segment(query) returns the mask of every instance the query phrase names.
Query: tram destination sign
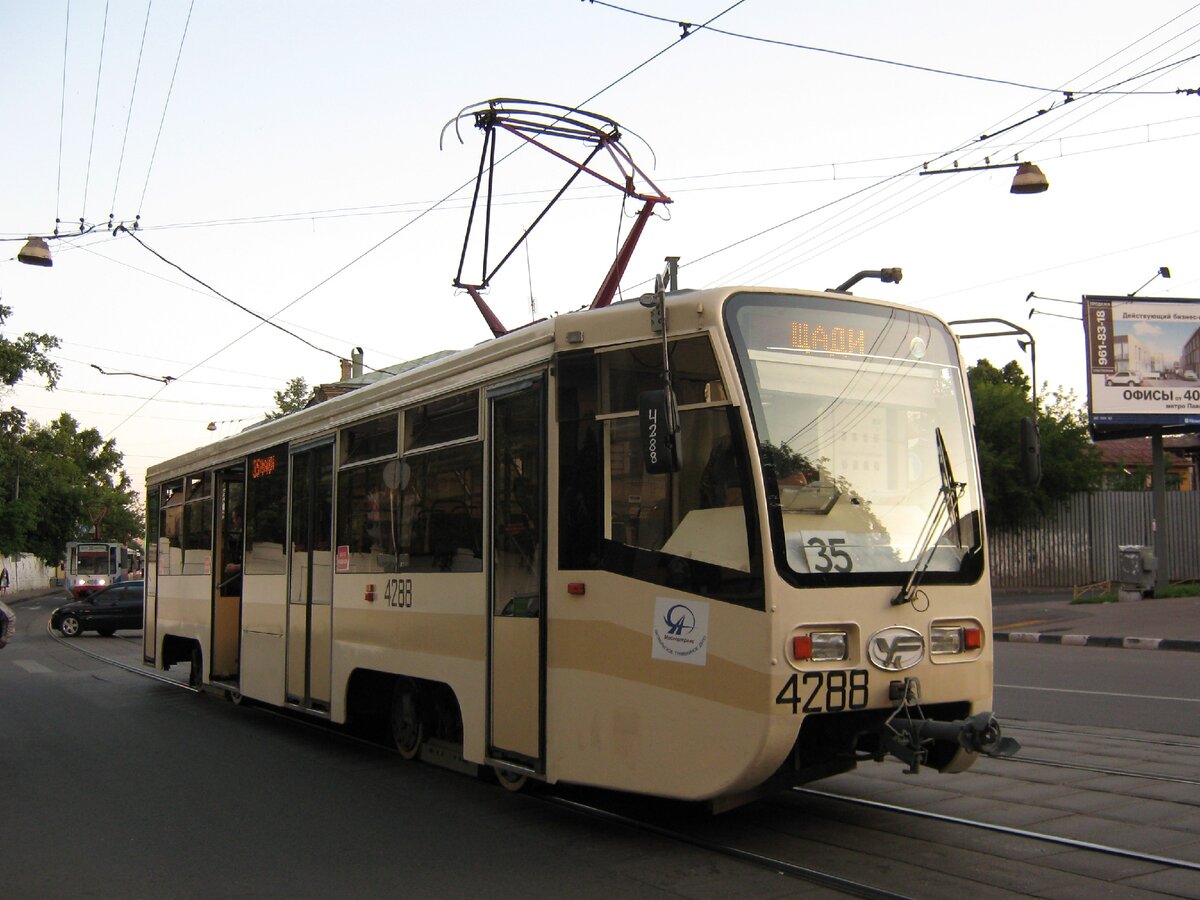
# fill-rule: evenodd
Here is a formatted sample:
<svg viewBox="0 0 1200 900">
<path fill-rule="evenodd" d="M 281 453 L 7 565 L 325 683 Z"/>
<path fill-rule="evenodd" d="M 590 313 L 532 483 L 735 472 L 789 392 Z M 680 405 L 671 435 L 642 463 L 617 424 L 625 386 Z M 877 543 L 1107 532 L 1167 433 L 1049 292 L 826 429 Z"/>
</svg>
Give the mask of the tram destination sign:
<svg viewBox="0 0 1200 900">
<path fill-rule="evenodd" d="M 1092 431 L 1098 438 L 1107 435 L 1200 430 L 1200 299 L 1139 298 L 1126 296 L 1084 295 L 1083 304 L 1088 373 L 1088 406 Z"/>
</svg>

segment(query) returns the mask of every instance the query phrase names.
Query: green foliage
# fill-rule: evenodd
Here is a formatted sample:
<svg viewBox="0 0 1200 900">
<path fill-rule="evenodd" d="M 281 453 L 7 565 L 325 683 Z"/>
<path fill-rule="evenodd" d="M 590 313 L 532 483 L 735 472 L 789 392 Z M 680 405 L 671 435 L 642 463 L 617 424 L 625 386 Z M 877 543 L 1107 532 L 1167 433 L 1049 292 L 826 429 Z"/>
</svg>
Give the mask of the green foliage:
<svg viewBox="0 0 1200 900">
<path fill-rule="evenodd" d="M 96 429 L 79 430 L 77 421 L 66 413 L 47 426 L 27 421 L 25 413 L 15 407 L 0 411 L 0 553 L 9 555 L 28 551 L 48 562 L 58 562 L 68 541 L 91 535 L 98 524 L 101 538 L 125 541 L 144 533 L 142 509 L 123 467 L 123 459 L 112 440 L 104 441 Z M 13 341 L 0 334 L 0 386 L 11 388 L 30 372 L 40 374 L 52 389 L 59 378 L 59 368 L 45 354 L 58 346 L 58 338 L 28 333 Z M 11 313 L 10 308 L 0 305 L 0 325 Z"/>
<path fill-rule="evenodd" d="M 0 448 L 0 457 L 11 463 L 17 477 L 0 496 L 0 553 L 30 552 L 47 561 L 58 561 L 68 541 L 91 536 L 98 527 L 100 538 L 128 542 L 144 533 L 144 517 L 140 502 L 123 467 L 123 458 L 110 438 L 106 442 L 95 428 L 80 430 L 77 421 L 66 412 L 45 427 L 35 422 Z"/>
<path fill-rule="evenodd" d="M 274 392 L 274 397 L 277 409 L 266 414 L 266 419 L 276 419 L 291 413 L 305 408 L 311 395 L 311 391 L 304 377 L 300 376 L 290 379 L 283 390 Z"/>
<path fill-rule="evenodd" d="M 1029 379 L 1014 360 L 999 370 L 984 358 L 967 371 L 974 407 L 987 523 L 994 530 L 1013 530 L 1050 514 L 1058 502 L 1076 493 L 1094 491 L 1101 485 L 1102 467 L 1098 452 L 1089 436 L 1085 412 L 1074 392 L 1054 391 L 1048 403 L 1041 404 L 1037 420 L 1041 444 L 1042 479 L 1037 488 L 1024 483 L 1020 454 L 1020 419 L 1033 411 Z"/>
<path fill-rule="evenodd" d="M 50 388 L 54 387 L 60 374 L 59 367 L 46 356 L 46 352 L 59 347 L 59 340 L 51 335 L 28 332 L 14 341 L 0 334 L 0 385 L 11 388 L 21 381 L 27 371 L 31 370 L 43 376 Z M 11 308 L 0 304 L 0 326 L 11 314 Z"/>
</svg>

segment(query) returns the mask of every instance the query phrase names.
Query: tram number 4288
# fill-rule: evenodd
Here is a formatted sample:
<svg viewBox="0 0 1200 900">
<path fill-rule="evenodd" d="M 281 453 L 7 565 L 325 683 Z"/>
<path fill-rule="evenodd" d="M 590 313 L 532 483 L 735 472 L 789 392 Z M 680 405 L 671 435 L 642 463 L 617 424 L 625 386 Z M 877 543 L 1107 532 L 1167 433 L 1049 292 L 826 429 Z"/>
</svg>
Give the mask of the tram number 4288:
<svg viewBox="0 0 1200 900">
<path fill-rule="evenodd" d="M 790 705 L 792 714 L 805 713 L 835 712 L 866 708 L 868 701 L 868 670 L 858 670 L 815 671 L 792 674 L 777 696 L 775 702 L 779 705 Z"/>
</svg>

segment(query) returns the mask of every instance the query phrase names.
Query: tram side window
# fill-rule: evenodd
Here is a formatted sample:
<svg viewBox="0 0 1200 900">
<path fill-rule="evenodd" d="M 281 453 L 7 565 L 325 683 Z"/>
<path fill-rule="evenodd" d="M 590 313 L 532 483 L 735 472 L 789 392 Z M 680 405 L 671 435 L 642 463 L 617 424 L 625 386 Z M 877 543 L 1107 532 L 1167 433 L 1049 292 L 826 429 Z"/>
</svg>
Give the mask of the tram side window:
<svg viewBox="0 0 1200 900">
<path fill-rule="evenodd" d="M 405 514 L 401 528 L 410 571 L 478 572 L 482 570 L 483 446 L 481 442 L 471 442 L 405 458 L 412 472 L 403 507 Z"/>
<path fill-rule="evenodd" d="M 366 573 L 406 571 L 427 572 L 442 571 L 477 572 L 482 570 L 482 487 L 483 465 L 482 443 L 477 441 L 347 469 L 339 472 L 337 544 L 348 548 L 347 572 Z"/>
<path fill-rule="evenodd" d="M 171 575 L 182 574 L 183 550 L 182 536 L 183 531 L 184 495 L 182 481 L 175 481 L 161 485 L 158 492 L 159 500 L 159 526 L 157 572 L 161 575 Z"/>
<path fill-rule="evenodd" d="M 562 569 L 594 569 L 600 561 L 600 546 L 604 531 L 602 428 L 596 418 L 599 396 L 599 376 L 597 356 L 591 349 L 559 354 L 555 362 L 557 419 L 559 423 L 559 564 Z"/>
<path fill-rule="evenodd" d="M 184 488 L 183 574 L 211 574 L 212 540 L 212 480 L 209 472 L 186 477 Z"/>
<path fill-rule="evenodd" d="M 261 575 L 282 574 L 286 572 L 284 549 L 287 537 L 287 480 L 288 452 L 285 444 L 251 455 L 247 460 L 247 480 L 245 534 L 245 554 L 243 562 L 244 575 Z"/>
<path fill-rule="evenodd" d="M 342 430 L 340 437 L 341 444 L 340 463 L 344 466 L 385 457 L 395 457 L 398 451 L 398 419 L 395 413 L 352 425 Z"/>
<path fill-rule="evenodd" d="M 610 514 L 608 538 L 631 547 L 667 553 L 749 573 L 750 560 L 745 503 L 751 493 L 746 487 L 748 472 L 745 456 L 731 430 L 731 407 L 689 409 L 680 413 L 683 459 L 680 473 L 650 475 L 644 470 L 637 418 L 610 420 L 608 445 Z"/>
<path fill-rule="evenodd" d="M 404 452 L 418 449 L 475 437 L 479 435 L 479 395 L 477 390 L 429 402 L 405 411 L 404 416 Z"/>
</svg>

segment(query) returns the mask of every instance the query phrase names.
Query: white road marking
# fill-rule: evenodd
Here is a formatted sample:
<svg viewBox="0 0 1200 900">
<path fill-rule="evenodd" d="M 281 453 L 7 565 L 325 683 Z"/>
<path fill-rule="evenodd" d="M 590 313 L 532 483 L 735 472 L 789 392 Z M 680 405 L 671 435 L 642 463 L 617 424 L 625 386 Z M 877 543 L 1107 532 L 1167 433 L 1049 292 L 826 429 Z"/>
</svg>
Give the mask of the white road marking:
<svg viewBox="0 0 1200 900">
<path fill-rule="evenodd" d="M 1200 698 L 1190 698 L 1150 695 L 1145 695 L 1115 692 L 1105 692 L 1069 689 L 1041 687 L 1001 684 L 995 684 L 994 687 L 998 688 L 1076 694 L 1109 697 L 1119 697 L 1136 699 L 1159 700 L 1178 702 L 1200 703 Z"/>
</svg>

